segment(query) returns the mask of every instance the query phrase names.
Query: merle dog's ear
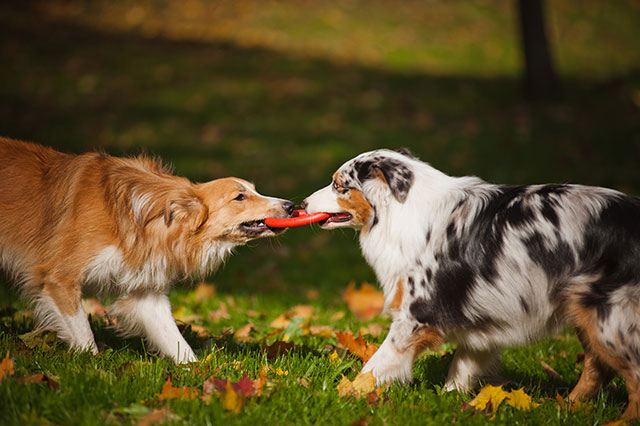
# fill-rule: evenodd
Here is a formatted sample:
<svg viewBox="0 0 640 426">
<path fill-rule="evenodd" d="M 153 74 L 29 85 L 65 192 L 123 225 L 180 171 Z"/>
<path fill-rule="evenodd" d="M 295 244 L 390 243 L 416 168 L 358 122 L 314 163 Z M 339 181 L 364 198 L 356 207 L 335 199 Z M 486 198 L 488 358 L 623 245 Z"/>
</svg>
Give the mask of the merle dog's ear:
<svg viewBox="0 0 640 426">
<path fill-rule="evenodd" d="M 396 200 L 402 203 L 405 202 L 409 191 L 413 183 L 414 175 L 410 168 L 401 161 L 390 158 L 382 158 L 382 159 L 371 161 L 367 161 L 358 165 L 358 179 L 362 182 L 374 178 L 379 178 L 387 184 Z"/>
<path fill-rule="evenodd" d="M 404 147 L 401 147 L 394 150 L 397 152 L 409 158 L 413 159 L 417 159 L 410 151 L 408 148 Z"/>
</svg>

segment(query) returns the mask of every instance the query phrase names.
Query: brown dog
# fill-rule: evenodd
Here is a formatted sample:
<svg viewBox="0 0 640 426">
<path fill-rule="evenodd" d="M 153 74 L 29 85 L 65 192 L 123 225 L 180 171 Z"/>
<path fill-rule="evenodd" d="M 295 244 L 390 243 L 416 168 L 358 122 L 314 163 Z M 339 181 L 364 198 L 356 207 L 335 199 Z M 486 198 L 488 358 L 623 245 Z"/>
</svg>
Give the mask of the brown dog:
<svg viewBox="0 0 640 426">
<path fill-rule="evenodd" d="M 98 292 L 114 294 L 119 299 L 109 308 L 126 335 L 144 335 L 152 349 L 178 363 L 196 360 L 194 353 L 179 332 L 173 319 L 167 294 L 173 281 L 203 275 L 215 269 L 236 246 L 254 239 L 275 235 L 278 231 L 265 226 L 263 219 L 267 217 L 288 217 L 293 210 L 293 202 L 259 195 L 251 183 L 235 178 L 225 178 L 199 184 L 172 175 L 157 161 L 147 158 L 117 158 L 98 153 L 69 155 L 35 144 L 0 138 L 0 266 L 14 278 L 22 292 L 33 301 L 39 326 L 54 329 L 71 347 L 98 352 L 87 317 L 80 303 L 83 288 L 90 284 Z"/>
</svg>

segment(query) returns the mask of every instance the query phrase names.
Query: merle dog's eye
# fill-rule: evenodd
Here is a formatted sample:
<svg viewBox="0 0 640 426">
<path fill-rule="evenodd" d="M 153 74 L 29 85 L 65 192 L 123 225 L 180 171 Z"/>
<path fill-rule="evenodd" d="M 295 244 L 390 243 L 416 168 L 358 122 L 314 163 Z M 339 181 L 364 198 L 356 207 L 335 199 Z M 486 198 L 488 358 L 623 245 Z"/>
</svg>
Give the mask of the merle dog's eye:
<svg viewBox="0 0 640 426">
<path fill-rule="evenodd" d="M 333 183 L 333 189 L 337 191 L 339 191 L 340 187 L 338 183 L 335 180 Z"/>
<path fill-rule="evenodd" d="M 246 199 L 247 198 L 245 194 L 241 193 L 235 197 L 234 200 L 237 201 L 242 201 Z"/>
</svg>

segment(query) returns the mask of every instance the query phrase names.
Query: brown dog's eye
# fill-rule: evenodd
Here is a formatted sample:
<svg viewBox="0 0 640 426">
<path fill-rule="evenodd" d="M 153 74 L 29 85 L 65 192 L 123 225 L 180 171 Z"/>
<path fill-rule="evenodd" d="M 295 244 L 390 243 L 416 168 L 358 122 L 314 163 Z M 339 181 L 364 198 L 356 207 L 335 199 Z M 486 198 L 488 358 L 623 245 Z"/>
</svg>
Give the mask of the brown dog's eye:
<svg viewBox="0 0 640 426">
<path fill-rule="evenodd" d="M 242 201 L 246 199 L 247 198 L 246 195 L 241 193 L 242 194 L 237 195 L 234 199 L 236 201 Z"/>
</svg>

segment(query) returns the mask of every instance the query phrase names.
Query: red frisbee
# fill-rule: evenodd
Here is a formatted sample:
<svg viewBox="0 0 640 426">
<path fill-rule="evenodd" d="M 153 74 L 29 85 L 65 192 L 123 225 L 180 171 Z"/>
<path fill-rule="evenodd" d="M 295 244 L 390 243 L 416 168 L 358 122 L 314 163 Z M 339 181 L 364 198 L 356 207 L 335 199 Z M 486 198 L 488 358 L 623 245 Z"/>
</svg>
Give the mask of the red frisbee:
<svg viewBox="0 0 640 426">
<path fill-rule="evenodd" d="M 303 210 L 295 210 L 289 218 L 275 218 L 271 217 L 264 220 L 265 224 L 270 227 L 293 227 L 305 225 L 317 222 L 328 218 L 330 214 L 322 212 L 308 214 Z"/>
</svg>

